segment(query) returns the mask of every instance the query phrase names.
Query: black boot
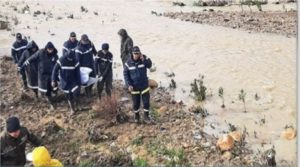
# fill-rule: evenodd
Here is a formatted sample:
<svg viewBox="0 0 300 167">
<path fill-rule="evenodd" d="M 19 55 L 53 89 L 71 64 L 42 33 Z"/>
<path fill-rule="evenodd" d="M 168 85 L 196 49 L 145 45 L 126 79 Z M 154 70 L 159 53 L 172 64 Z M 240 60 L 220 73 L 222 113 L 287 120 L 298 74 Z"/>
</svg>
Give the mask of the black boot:
<svg viewBox="0 0 300 167">
<path fill-rule="evenodd" d="M 38 90 L 37 89 L 33 89 L 34 95 L 35 93 L 36 100 L 39 100 L 38 94 Z"/>
<path fill-rule="evenodd" d="M 137 113 L 135 113 L 134 117 L 134 121 L 135 123 L 139 123 L 140 121 L 140 115 L 138 111 Z"/>
<path fill-rule="evenodd" d="M 23 80 L 23 90 L 24 92 L 28 91 L 27 81 L 25 80 Z"/>
<path fill-rule="evenodd" d="M 149 115 L 149 111 L 145 112 L 147 111 L 144 111 L 144 120 L 146 123 L 150 123 L 151 120 Z"/>
<path fill-rule="evenodd" d="M 47 100 L 49 104 L 49 109 L 50 111 L 54 111 L 55 107 L 54 109 L 53 101 L 51 96 L 47 96 Z"/>
<path fill-rule="evenodd" d="M 73 101 L 68 100 L 68 102 L 70 109 L 70 114 L 71 116 L 75 114 L 75 110 L 74 103 Z"/>
</svg>

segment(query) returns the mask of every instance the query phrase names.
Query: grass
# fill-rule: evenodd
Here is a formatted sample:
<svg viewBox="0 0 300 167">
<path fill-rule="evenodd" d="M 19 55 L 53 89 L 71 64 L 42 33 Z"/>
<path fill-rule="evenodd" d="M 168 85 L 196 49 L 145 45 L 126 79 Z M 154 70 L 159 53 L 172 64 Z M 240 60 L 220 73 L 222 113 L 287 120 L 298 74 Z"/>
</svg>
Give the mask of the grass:
<svg viewBox="0 0 300 167">
<path fill-rule="evenodd" d="M 156 139 L 152 141 L 147 145 L 147 149 L 150 154 L 157 156 L 162 156 L 166 158 L 167 160 L 166 164 L 165 165 L 166 167 L 185 166 L 191 166 L 189 165 L 187 157 L 183 149 L 177 149 L 173 148 L 169 149 L 166 147 L 164 145 L 161 141 L 161 139 Z"/>
<path fill-rule="evenodd" d="M 143 138 L 145 137 L 141 136 L 137 136 L 137 137 L 133 139 L 131 143 L 132 145 L 136 145 L 139 146 L 143 144 Z"/>
<path fill-rule="evenodd" d="M 133 163 L 133 167 L 148 167 L 149 166 L 146 160 L 141 158 L 138 158 L 134 160 Z"/>
<path fill-rule="evenodd" d="M 77 166 L 80 167 L 93 167 L 94 166 L 92 162 L 90 161 L 86 161 L 88 160 L 84 161 L 80 162 L 81 163 Z"/>
</svg>

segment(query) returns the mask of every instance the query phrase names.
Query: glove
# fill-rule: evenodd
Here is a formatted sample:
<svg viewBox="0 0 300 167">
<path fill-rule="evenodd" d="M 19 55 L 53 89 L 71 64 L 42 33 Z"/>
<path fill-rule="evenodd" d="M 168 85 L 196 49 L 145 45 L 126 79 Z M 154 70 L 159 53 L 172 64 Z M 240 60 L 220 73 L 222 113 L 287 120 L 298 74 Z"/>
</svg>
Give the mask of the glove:
<svg viewBox="0 0 300 167">
<path fill-rule="evenodd" d="M 98 80 L 100 83 L 103 79 L 103 77 L 101 75 L 99 78 L 98 76 Z"/>
<path fill-rule="evenodd" d="M 20 73 L 21 73 L 21 67 L 18 66 L 17 68 L 17 72 Z"/>
<path fill-rule="evenodd" d="M 55 88 L 57 87 L 57 83 L 54 81 L 52 81 L 51 84 L 52 87 Z"/>
</svg>

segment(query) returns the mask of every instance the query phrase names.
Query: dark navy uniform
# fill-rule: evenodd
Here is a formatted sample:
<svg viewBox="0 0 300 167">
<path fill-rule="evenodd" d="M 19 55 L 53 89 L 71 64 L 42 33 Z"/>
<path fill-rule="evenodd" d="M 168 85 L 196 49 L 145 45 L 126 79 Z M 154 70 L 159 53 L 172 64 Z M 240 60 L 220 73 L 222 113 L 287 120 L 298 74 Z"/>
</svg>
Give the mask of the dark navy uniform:
<svg viewBox="0 0 300 167">
<path fill-rule="evenodd" d="M 58 59 L 57 50 L 51 42 L 48 42 L 45 48 L 44 48 L 40 50 L 26 61 L 25 61 L 24 65 L 27 66 L 34 62 L 38 62 L 38 88 L 41 93 L 47 97 L 48 101 L 50 104 L 50 108 L 53 109 L 54 109 L 52 102 L 52 98 L 51 97 L 53 89 L 51 85 L 51 82 L 52 72 L 55 64 Z M 52 53 L 50 53 L 46 50 L 49 49 L 53 50 Z"/>
<path fill-rule="evenodd" d="M 85 34 L 81 36 L 81 39 L 78 45 L 75 50 L 75 55 L 78 61 L 79 61 L 80 67 L 87 67 L 91 69 L 92 69 L 92 71 L 89 76 L 91 77 L 95 77 L 94 62 L 94 55 L 98 54 L 97 53 L 93 43 L 89 40 L 87 35 Z M 92 92 L 92 89 L 93 85 L 91 85 L 85 88 L 86 95 L 91 96 Z"/>
<path fill-rule="evenodd" d="M 28 79 L 24 81 L 27 83 L 28 87 L 32 89 L 36 94 L 37 96 L 38 84 L 38 64 L 37 62 L 33 62 L 25 68 L 25 71 L 27 78 Z M 21 68 L 24 62 L 36 53 L 40 49 L 34 41 L 32 41 L 28 43 L 27 48 L 23 53 L 18 63 L 18 68 Z M 24 71 L 23 69 L 22 71 Z"/>
<path fill-rule="evenodd" d="M 74 114 L 74 97 L 78 96 L 80 94 L 80 90 L 81 80 L 79 63 L 77 59 L 75 57 L 75 52 L 73 51 L 67 51 L 57 62 L 53 70 L 52 77 L 52 82 L 57 83 L 59 80 L 59 86 L 63 91 L 64 92 L 70 106 L 72 114 L 73 112 Z"/>
<path fill-rule="evenodd" d="M 133 109 L 136 114 L 137 119 L 139 119 L 139 114 L 138 116 L 140 105 L 140 99 L 142 98 L 145 116 L 149 118 L 150 97 L 150 92 L 149 94 L 150 89 L 148 84 L 147 69 L 147 68 L 151 68 L 152 64 L 152 63 L 151 59 L 141 54 L 139 49 L 138 47 L 134 47 L 133 49 L 133 53 L 137 53 L 141 56 L 143 56 L 143 61 L 142 59 L 134 60 L 132 56 L 125 64 L 124 71 L 124 78 L 129 87 L 132 86 L 133 90 L 131 91 L 133 102 Z"/>
<path fill-rule="evenodd" d="M 113 55 L 108 51 L 109 47 L 110 46 L 106 43 L 102 45 L 102 50 L 98 51 L 97 55 L 95 58 L 95 68 L 96 74 L 98 77 L 99 79 L 101 76 L 102 80 L 97 84 L 98 94 L 99 98 L 101 98 L 101 94 L 105 85 L 106 90 L 106 94 L 109 96 L 111 96 L 112 84 L 113 77 L 112 68 L 112 63 Z"/>
<path fill-rule="evenodd" d="M 66 41 L 63 45 L 63 52 L 62 50 L 63 55 L 68 51 L 75 51 L 76 48 L 78 44 L 78 40 L 76 40 L 73 42 L 70 40 Z"/>
<path fill-rule="evenodd" d="M 28 43 L 26 39 L 22 39 L 22 35 L 19 33 L 17 33 L 16 36 L 16 40 L 13 44 L 11 50 L 11 55 L 13 58 L 15 64 L 17 64 L 23 53 L 26 50 L 27 46 Z M 26 90 L 27 88 L 26 75 L 24 71 L 25 70 L 20 70 L 18 67 L 18 71 L 20 75 L 23 82 L 23 89 Z"/>
<path fill-rule="evenodd" d="M 22 39 L 22 35 L 19 33 L 18 32 L 16 36 L 17 40 L 17 41 L 14 42 L 11 49 L 11 54 L 15 63 L 16 64 L 17 64 L 19 60 L 22 55 L 22 54 L 26 49 L 28 43 L 26 39 Z"/>
</svg>

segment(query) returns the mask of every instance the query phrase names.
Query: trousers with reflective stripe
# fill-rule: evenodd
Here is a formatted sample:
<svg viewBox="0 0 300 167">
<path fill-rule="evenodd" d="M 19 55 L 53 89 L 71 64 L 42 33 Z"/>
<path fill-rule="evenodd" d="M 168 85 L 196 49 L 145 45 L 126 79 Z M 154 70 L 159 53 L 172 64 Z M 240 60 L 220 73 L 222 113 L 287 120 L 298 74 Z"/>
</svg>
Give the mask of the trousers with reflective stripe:
<svg viewBox="0 0 300 167">
<path fill-rule="evenodd" d="M 150 103 L 150 92 L 149 94 L 150 89 L 149 86 L 148 88 L 141 90 L 134 90 L 131 92 L 132 96 L 133 104 L 133 111 L 136 113 L 138 113 L 140 108 L 141 100 L 142 98 L 144 112 L 148 112 L 149 111 Z"/>
</svg>

